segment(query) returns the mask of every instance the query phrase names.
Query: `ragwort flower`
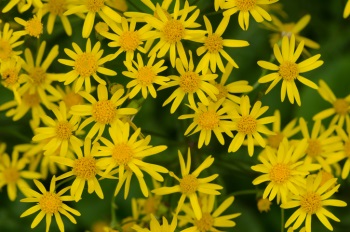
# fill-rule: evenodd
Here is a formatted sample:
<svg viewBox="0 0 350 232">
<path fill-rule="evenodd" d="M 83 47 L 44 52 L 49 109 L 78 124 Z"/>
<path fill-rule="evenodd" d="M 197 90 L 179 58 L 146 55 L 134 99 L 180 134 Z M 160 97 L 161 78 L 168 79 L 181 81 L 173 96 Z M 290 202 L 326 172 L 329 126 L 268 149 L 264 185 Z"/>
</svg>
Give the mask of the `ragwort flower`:
<svg viewBox="0 0 350 232">
<path fill-rule="evenodd" d="M 2 62 L 7 60 L 11 58 L 12 57 L 20 55 L 23 51 L 14 51 L 13 49 L 23 44 L 25 40 L 18 41 L 20 37 L 21 36 L 15 35 L 13 33 L 13 29 L 10 29 L 10 25 L 9 23 L 5 23 L 3 27 L 2 31 L 0 31 L 0 61 Z"/>
<path fill-rule="evenodd" d="M 26 21 L 26 20 L 16 17 L 14 19 L 17 23 L 25 27 L 23 28 L 25 29 L 14 32 L 15 37 L 16 36 L 20 36 L 29 35 L 33 37 L 39 38 L 40 36 L 43 32 L 43 25 L 41 21 L 42 17 L 42 11 L 43 10 L 39 9 L 36 15 L 32 16 L 34 17 L 30 19 Z"/>
</svg>

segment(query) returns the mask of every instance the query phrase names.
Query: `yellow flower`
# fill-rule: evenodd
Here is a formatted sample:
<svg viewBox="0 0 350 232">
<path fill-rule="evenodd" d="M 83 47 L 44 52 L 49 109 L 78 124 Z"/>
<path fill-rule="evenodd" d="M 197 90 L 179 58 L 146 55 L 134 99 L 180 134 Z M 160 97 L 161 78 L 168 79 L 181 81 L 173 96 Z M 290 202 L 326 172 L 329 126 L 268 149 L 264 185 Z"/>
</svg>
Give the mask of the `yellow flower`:
<svg viewBox="0 0 350 232">
<path fill-rule="evenodd" d="M 19 41 L 20 36 L 15 36 L 13 33 L 13 29 L 10 29 L 10 25 L 9 23 L 5 23 L 3 27 L 2 31 L 0 31 L 0 61 L 2 62 L 7 60 L 11 58 L 12 57 L 20 55 L 23 51 L 14 51 L 13 49 L 23 44 L 25 40 Z"/>
<path fill-rule="evenodd" d="M 319 60 L 320 54 L 313 56 L 299 63 L 295 63 L 303 51 L 304 43 L 305 42 L 301 41 L 295 51 L 295 38 L 294 33 L 290 38 L 287 36 L 283 36 L 281 50 L 277 44 L 274 45 L 274 53 L 275 57 L 280 64 L 279 66 L 275 64 L 265 61 L 258 61 L 258 65 L 263 68 L 274 71 L 274 72 L 264 76 L 259 79 L 259 83 L 263 83 L 272 82 L 269 87 L 264 94 L 267 94 L 279 81 L 283 79 L 282 83 L 281 94 L 281 101 L 283 102 L 287 93 L 289 101 L 293 104 L 295 99 L 298 105 L 301 105 L 300 97 L 295 81 L 296 79 L 302 83 L 312 88 L 317 89 L 318 87 L 315 83 L 304 77 L 300 75 L 300 74 L 317 68 L 323 64 L 323 61 Z"/>
<path fill-rule="evenodd" d="M 180 1 L 176 0 L 174 8 L 174 13 L 169 17 L 159 5 L 159 3 L 156 7 L 156 12 L 157 17 L 153 16 L 145 17 L 145 21 L 150 25 L 155 28 L 154 35 L 153 39 L 160 38 L 159 42 L 153 47 L 149 53 L 149 57 L 150 56 L 156 53 L 158 58 L 163 57 L 170 49 L 170 59 L 172 67 L 175 67 L 176 57 L 177 59 L 177 53 L 183 63 L 186 64 L 188 63 L 184 47 L 183 48 L 182 40 L 198 41 L 199 38 L 203 36 L 206 32 L 202 30 L 193 30 L 193 28 L 197 28 L 201 25 L 195 22 L 195 21 L 199 15 L 200 10 L 198 8 L 193 14 L 189 15 L 191 9 L 187 0 L 186 0 L 182 10 L 182 14 L 179 13 L 180 9 Z"/>
<path fill-rule="evenodd" d="M 212 131 L 220 143 L 220 144 L 224 145 L 224 138 L 222 133 L 226 133 L 228 136 L 233 137 L 231 130 L 234 130 L 234 125 L 227 113 L 230 109 L 225 107 L 221 108 L 224 98 L 219 101 L 215 102 L 210 102 L 208 106 L 198 103 L 198 107 L 194 105 L 195 106 L 188 106 L 195 112 L 192 114 L 181 115 L 178 119 L 187 119 L 192 118 L 193 122 L 189 126 L 185 132 L 185 135 L 189 135 L 190 132 L 193 131 L 190 135 L 200 131 L 199 139 L 198 144 L 198 148 L 202 148 L 203 144 L 208 145 L 211 139 Z"/>
<path fill-rule="evenodd" d="M 266 143 L 264 139 L 261 137 L 260 133 L 271 135 L 275 134 L 264 125 L 273 122 L 276 120 L 274 116 L 271 116 L 258 119 L 259 117 L 267 111 L 269 107 L 265 106 L 261 107 L 262 103 L 259 101 L 255 102 L 253 108 L 250 110 L 251 107 L 249 97 L 247 96 L 242 96 L 240 104 L 239 112 L 234 110 L 229 113 L 234 123 L 234 130 L 238 132 L 234 137 L 228 149 L 229 152 L 236 152 L 240 148 L 246 136 L 247 137 L 248 151 L 249 156 L 252 156 L 254 152 L 254 140 L 256 140 L 261 147 L 265 147 Z"/>
<path fill-rule="evenodd" d="M 190 148 L 188 148 L 187 163 L 185 163 L 184 159 L 180 151 L 178 151 L 178 155 L 180 163 L 181 172 L 182 178 L 177 177 L 175 173 L 172 172 L 168 173 L 180 183 L 171 187 L 160 187 L 151 191 L 157 195 L 165 195 L 179 192 L 181 195 L 177 206 L 176 213 L 177 215 L 183 206 L 186 197 L 190 199 L 190 202 L 196 219 L 198 220 L 202 218 L 202 212 L 201 207 L 198 200 L 197 192 L 203 193 L 211 195 L 220 195 L 220 191 L 216 191 L 222 189 L 223 187 L 217 184 L 209 183 L 218 177 L 218 174 L 214 174 L 210 176 L 203 178 L 199 178 L 199 176 L 203 170 L 209 168 L 214 161 L 213 156 L 209 156 L 190 174 L 191 164 L 191 157 Z"/>
<path fill-rule="evenodd" d="M 26 189 L 27 198 L 21 199 L 21 202 L 36 203 L 36 205 L 31 207 L 20 215 L 20 217 L 24 217 L 32 214 L 38 211 L 40 211 L 35 218 L 31 224 L 31 228 L 35 228 L 41 221 L 45 216 L 46 222 L 46 232 L 48 232 L 51 224 L 52 217 L 54 214 L 60 232 L 64 232 L 64 224 L 60 214 L 65 215 L 72 223 L 76 224 L 76 221 L 72 215 L 80 216 L 80 213 L 76 210 L 70 207 L 63 202 L 68 201 L 72 201 L 74 197 L 68 196 L 63 196 L 63 194 L 71 187 L 69 186 L 61 190 L 57 193 L 55 192 L 56 182 L 55 175 L 51 180 L 49 191 L 47 191 L 42 183 L 36 180 L 33 181 L 37 187 L 40 191 L 40 193 L 31 189 L 31 188 Z"/>
<path fill-rule="evenodd" d="M 19 151 L 14 147 L 11 157 L 7 154 L 2 151 L 0 154 L 0 190 L 3 186 L 7 185 L 7 193 L 10 200 L 13 201 L 17 198 L 17 186 L 21 192 L 26 195 L 25 188 L 30 188 L 25 179 L 36 179 L 41 178 L 40 173 L 25 170 L 26 166 L 29 161 L 26 157 L 19 158 Z"/>
<path fill-rule="evenodd" d="M 226 29 L 230 20 L 229 16 L 224 17 L 221 21 L 215 32 L 213 32 L 212 26 L 210 22 L 206 16 L 203 16 L 206 28 L 208 35 L 198 40 L 198 42 L 205 43 L 200 47 L 196 51 L 198 56 L 202 56 L 205 52 L 205 55 L 201 59 L 197 66 L 196 71 L 202 71 L 202 73 L 206 74 L 210 63 L 210 70 L 215 74 L 217 66 L 220 70 L 220 71 L 224 73 L 225 69 L 224 65 L 222 61 L 221 56 L 223 56 L 228 62 L 230 64 L 236 68 L 238 68 L 238 66 L 232 58 L 224 49 L 224 47 L 244 47 L 249 45 L 248 41 L 241 40 L 223 39 L 222 36 Z"/>
<path fill-rule="evenodd" d="M 257 207 L 260 213 L 265 212 L 266 212 L 270 211 L 270 207 L 272 203 L 269 199 L 265 198 L 260 198 L 257 203 Z"/>
<path fill-rule="evenodd" d="M 339 222 L 340 221 L 334 214 L 327 210 L 325 206 L 345 207 L 347 203 L 343 201 L 335 199 L 329 199 L 338 189 L 340 186 L 339 184 L 334 187 L 330 188 L 337 180 L 336 178 L 332 178 L 322 185 L 321 184 L 322 176 L 320 172 L 316 177 L 312 176 L 308 176 L 306 182 L 305 187 L 300 189 L 300 194 L 296 196 L 292 196 L 292 200 L 281 204 L 281 208 L 286 209 L 292 208 L 299 207 L 288 219 L 285 224 L 285 228 L 289 227 L 294 221 L 293 229 L 295 230 L 300 227 L 305 220 L 305 226 L 306 232 L 311 232 L 311 225 L 312 215 L 316 214 L 317 217 L 326 228 L 330 230 L 334 230 L 332 226 L 327 218 L 328 217 L 335 221 Z"/>
<path fill-rule="evenodd" d="M 82 0 L 72 1 L 72 4 L 68 5 L 67 9 L 64 13 L 65 16 L 73 14 L 82 13 L 87 13 L 85 17 L 84 22 L 82 33 L 82 38 L 88 38 L 93 28 L 96 15 L 96 13 L 101 17 L 103 21 L 109 25 L 114 22 L 121 22 L 121 17 L 118 13 L 108 6 L 106 4 L 106 0 L 96 0 L 90 1 Z"/>
<path fill-rule="evenodd" d="M 150 229 L 146 229 L 139 227 L 141 226 L 135 225 L 131 228 L 137 232 L 175 232 L 177 227 L 177 217 L 175 214 L 172 219 L 171 224 L 169 224 L 167 220 L 163 215 L 162 221 L 162 225 L 160 224 L 153 214 L 151 214 Z"/>
<path fill-rule="evenodd" d="M 247 30 L 249 25 L 249 20 L 250 14 L 251 14 L 255 21 L 260 23 L 261 22 L 265 20 L 271 21 L 271 17 L 263 8 L 258 5 L 261 5 L 272 4 L 278 1 L 279 0 L 248 0 L 250 1 L 244 0 L 226 0 L 222 5 L 222 9 L 224 9 L 225 10 L 223 14 L 225 16 L 230 16 L 236 13 L 237 12 L 239 12 L 238 19 L 239 24 L 240 26 L 243 30 Z"/>
<path fill-rule="evenodd" d="M 42 11 L 43 10 L 39 9 L 36 15 L 32 16 L 34 17 L 28 20 L 27 21 L 20 18 L 16 17 L 14 19 L 17 23 L 25 27 L 23 28 L 25 29 L 18 31 L 14 32 L 15 37 L 16 36 L 20 36 L 29 35 L 33 37 L 39 38 L 40 36 L 43 32 L 43 25 L 41 21 L 42 17 Z"/>
<path fill-rule="evenodd" d="M 343 18 L 347 18 L 350 14 L 350 1 L 348 0 L 344 9 L 343 16 Z"/>
<path fill-rule="evenodd" d="M 133 173 L 138 180 L 143 196 L 148 197 L 148 189 L 144 177 L 143 171 L 149 174 L 153 178 L 158 181 L 163 181 L 163 177 L 158 173 L 166 173 L 169 171 L 162 166 L 145 162 L 143 158 L 160 153 L 168 148 L 164 145 L 154 146 L 148 145 L 152 137 L 148 136 L 144 139 L 137 139 L 141 133 L 141 129 L 139 128 L 130 136 L 130 127 L 129 123 L 121 123 L 117 125 L 113 124 L 109 129 L 109 134 L 112 140 L 112 141 L 103 137 L 99 140 L 106 146 L 101 146 L 98 156 L 108 156 L 100 159 L 97 164 L 102 166 L 106 166 L 105 174 L 114 173 L 118 173 L 118 178 L 119 180 L 115 192 L 116 196 L 123 185 L 126 181 L 125 187 L 124 198 L 126 199 L 129 192 L 130 183 Z M 115 171 L 111 170 L 115 169 Z"/>
<path fill-rule="evenodd" d="M 156 56 L 154 55 L 150 57 L 146 65 L 144 63 L 140 54 L 138 52 L 137 57 L 137 62 L 133 60 L 131 64 L 127 62 L 123 62 L 128 69 L 128 71 L 123 71 L 122 74 L 127 77 L 134 79 L 125 86 L 128 88 L 133 88 L 129 94 L 129 98 L 134 98 L 141 90 L 142 97 L 146 99 L 149 91 L 151 97 L 156 98 L 157 94 L 153 84 L 157 84 L 161 86 L 166 85 L 166 83 L 170 78 L 158 75 L 161 72 L 167 69 L 167 66 L 163 66 L 165 60 L 161 60 L 154 64 Z M 133 63 L 136 67 L 135 69 L 132 65 L 132 63 Z"/>
<path fill-rule="evenodd" d="M 72 106 L 76 105 L 80 105 L 84 103 L 84 98 L 79 94 L 74 92 L 72 87 L 68 85 L 66 85 L 63 90 L 60 86 L 56 86 L 56 89 L 60 92 L 62 96 L 62 100 L 65 104 L 67 109 L 68 116 L 70 116 L 70 112 L 69 112 Z"/>
<path fill-rule="evenodd" d="M 215 195 L 203 195 L 200 199 L 202 211 L 202 218 L 198 220 L 195 216 L 193 211 L 186 203 L 183 207 L 184 215 L 179 216 L 179 226 L 186 225 L 188 223 L 193 225 L 181 231 L 181 232 L 185 232 L 196 231 L 200 232 L 219 231 L 216 227 L 222 228 L 222 226 L 226 230 L 235 226 L 237 224 L 231 219 L 233 219 L 241 215 L 241 213 L 230 214 L 221 216 L 222 213 L 231 206 L 234 200 L 233 196 L 229 197 L 214 209 L 214 206 L 216 206 Z"/>
<path fill-rule="evenodd" d="M 109 55 L 102 58 L 103 53 L 103 49 L 101 49 L 101 43 L 97 42 L 92 49 L 90 37 L 86 43 L 86 50 L 84 53 L 81 49 L 77 44 L 73 42 L 72 44 L 74 51 L 66 48 L 64 51 L 72 60 L 62 59 L 57 60 L 62 64 L 73 67 L 71 68 L 73 69 L 61 77 L 59 81 L 64 81 L 64 84 L 67 85 L 75 81 L 74 91 L 77 92 L 81 89 L 83 84 L 85 83 L 85 91 L 89 93 L 91 92 L 91 82 L 90 78 L 91 76 L 100 84 L 106 85 L 106 81 L 100 78 L 97 73 L 109 76 L 114 76 L 118 74 L 110 69 L 103 67 L 103 64 L 110 60 L 111 56 Z"/>
<path fill-rule="evenodd" d="M 331 126 L 334 125 L 338 125 L 339 127 L 343 127 L 344 123 L 345 120 L 347 125 L 347 127 L 350 122 L 350 116 L 349 118 L 350 110 L 350 94 L 344 98 L 336 98 L 335 94 L 333 92 L 326 83 L 322 80 L 320 80 L 319 83 L 319 87 L 318 91 L 322 98 L 331 104 L 332 104 L 333 107 L 322 111 L 313 116 L 313 120 L 322 120 L 331 116 L 334 115 L 334 116 L 329 125 Z"/>
<path fill-rule="evenodd" d="M 194 94 L 196 94 L 201 102 L 205 105 L 209 105 L 209 100 L 205 93 L 213 100 L 217 100 L 215 94 L 219 93 L 218 89 L 212 84 L 207 81 L 217 79 L 217 74 L 207 74 L 199 75 L 199 71 L 194 71 L 194 65 L 191 51 L 189 51 L 190 59 L 188 63 L 185 63 L 178 58 L 176 62 L 176 68 L 180 76 L 170 76 L 171 81 L 168 82 L 167 85 L 162 86 L 157 90 L 160 90 L 175 86 L 179 86 L 169 97 L 163 104 L 163 107 L 173 101 L 170 112 L 174 113 L 179 106 L 185 96 L 188 95 L 188 100 L 191 106 L 195 106 Z"/>
<path fill-rule="evenodd" d="M 15 6 L 17 5 L 20 13 L 22 13 L 27 10 L 32 6 L 33 6 L 36 8 L 41 8 L 43 5 L 41 1 L 42 0 L 10 0 L 6 6 L 2 9 L 2 13 L 5 13 L 9 11 Z"/>
</svg>

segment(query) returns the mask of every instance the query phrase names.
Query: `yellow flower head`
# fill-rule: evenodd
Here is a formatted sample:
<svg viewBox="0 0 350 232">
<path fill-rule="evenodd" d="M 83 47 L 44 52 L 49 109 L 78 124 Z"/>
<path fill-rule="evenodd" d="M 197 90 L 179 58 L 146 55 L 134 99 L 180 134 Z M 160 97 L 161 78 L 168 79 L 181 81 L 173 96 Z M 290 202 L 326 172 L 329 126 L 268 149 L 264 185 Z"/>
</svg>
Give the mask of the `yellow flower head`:
<svg viewBox="0 0 350 232">
<path fill-rule="evenodd" d="M 41 21 L 42 17 L 42 11 L 43 10 L 39 9 L 36 15 L 32 16 L 34 17 L 28 20 L 27 21 L 20 18 L 16 17 L 14 19 L 17 23 L 25 27 L 23 28 L 25 29 L 18 31 L 14 32 L 15 37 L 16 36 L 20 36 L 29 35 L 33 37 L 39 38 L 40 36 L 43 32 L 43 25 Z"/>
<path fill-rule="evenodd" d="M 23 52 L 21 51 L 14 51 L 13 49 L 23 44 L 25 40 L 19 41 L 20 36 L 16 35 L 14 35 L 13 30 L 14 29 L 10 29 L 10 24 L 6 22 L 3 26 L 2 30 L 0 30 L 0 61 L 2 62 L 19 55 Z M 3 23 L 0 23 L 1 27 Z"/>
</svg>

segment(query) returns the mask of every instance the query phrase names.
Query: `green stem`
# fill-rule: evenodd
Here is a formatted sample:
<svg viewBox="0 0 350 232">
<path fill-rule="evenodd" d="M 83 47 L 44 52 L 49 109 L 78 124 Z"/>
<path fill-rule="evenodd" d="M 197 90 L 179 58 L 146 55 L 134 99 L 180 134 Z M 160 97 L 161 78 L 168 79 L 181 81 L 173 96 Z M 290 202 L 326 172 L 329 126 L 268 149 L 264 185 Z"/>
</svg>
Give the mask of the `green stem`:
<svg viewBox="0 0 350 232">
<path fill-rule="evenodd" d="M 115 227 L 117 224 L 117 219 L 115 209 L 117 208 L 115 204 L 115 196 L 113 195 L 111 202 L 111 222 L 110 224 L 111 228 L 115 228 Z"/>
<path fill-rule="evenodd" d="M 284 210 L 285 209 L 281 208 L 281 232 L 284 232 Z"/>
</svg>

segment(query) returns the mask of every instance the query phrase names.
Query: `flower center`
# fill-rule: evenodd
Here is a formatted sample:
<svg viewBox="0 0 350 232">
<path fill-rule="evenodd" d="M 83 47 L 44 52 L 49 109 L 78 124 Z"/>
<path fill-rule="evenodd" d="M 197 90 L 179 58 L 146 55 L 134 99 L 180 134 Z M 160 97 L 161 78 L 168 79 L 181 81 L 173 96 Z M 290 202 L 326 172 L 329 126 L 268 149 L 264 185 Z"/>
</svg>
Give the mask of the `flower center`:
<svg viewBox="0 0 350 232">
<path fill-rule="evenodd" d="M 47 75 L 45 71 L 40 67 L 35 67 L 31 70 L 30 74 L 29 74 L 33 81 L 33 84 L 37 86 L 39 86 L 45 82 Z"/>
<path fill-rule="evenodd" d="M 101 100 L 103 101 L 99 101 L 94 104 L 93 103 L 92 115 L 94 119 L 98 122 L 102 124 L 107 124 L 113 122 L 113 121 L 117 115 L 117 110 L 114 104 L 109 100 Z"/>
<path fill-rule="evenodd" d="M 346 141 L 344 145 L 344 149 L 345 155 L 349 157 L 350 159 L 350 140 Z"/>
<path fill-rule="evenodd" d="M 96 160 L 92 157 L 81 157 L 83 158 L 76 159 L 73 166 L 73 171 L 77 177 L 79 177 L 86 180 L 90 180 L 91 178 L 95 177 L 96 173 Z"/>
<path fill-rule="evenodd" d="M 20 177 L 20 175 L 17 169 L 13 167 L 10 167 L 5 169 L 4 168 L 3 173 L 4 179 L 6 183 L 16 183 L 17 181 Z"/>
<path fill-rule="evenodd" d="M 45 192 L 41 198 L 40 197 L 39 204 L 40 206 L 42 211 L 47 214 L 52 214 L 57 213 L 60 208 L 61 208 L 62 202 L 58 195 L 54 193 L 49 192 Z"/>
<path fill-rule="evenodd" d="M 208 111 L 206 112 L 202 112 L 198 117 L 198 125 L 202 127 L 202 129 L 207 130 L 212 130 L 218 127 L 219 125 L 220 120 L 219 117 L 215 111 Z"/>
<path fill-rule="evenodd" d="M 301 197 L 301 199 L 300 204 L 301 202 L 301 207 L 305 212 L 309 214 L 313 214 L 317 212 L 322 206 L 322 203 L 320 195 L 315 193 L 316 192 L 309 192 L 307 193 Z"/>
<path fill-rule="evenodd" d="M 63 102 L 64 101 L 68 109 L 70 109 L 72 106 L 81 104 L 82 102 L 83 104 L 83 98 L 79 94 L 72 92 L 67 93 L 63 98 Z"/>
<path fill-rule="evenodd" d="M 286 182 L 290 177 L 290 169 L 288 165 L 281 163 L 276 163 L 272 168 L 269 173 L 271 181 L 272 181 L 278 184 L 282 184 Z"/>
<path fill-rule="evenodd" d="M 121 48 L 125 51 L 135 51 L 139 45 L 140 44 L 140 40 L 137 32 L 133 31 L 126 31 L 122 33 L 119 40 Z"/>
<path fill-rule="evenodd" d="M 236 5 L 239 11 L 248 11 L 253 9 L 256 5 L 256 0 L 236 0 Z"/>
<path fill-rule="evenodd" d="M 85 77 L 89 77 L 95 73 L 96 73 L 98 66 L 96 58 L 93 54 L 84 52 L 84 53 L 78 55 L 78 56 L 75 61 L 75 69 L 80 76 Z"/>
<path fill-rule="evenodd" d="M 56 131 L 57 137 L 61 140 L 68 140 L 72 134 L 72 130 L 73 130 L 72 126 L 69 122 L 65 121 L 60 121 L 62 122 L 58 122 L 58 124 L 56 126 Z"/>
<path fill-rule="evenodd" d="M 10 44 L 9 42 L 5 40 L 0 38 L 0 59 L 2 60 L 6 60 L 11 57 L 12 53 L 12 49 Z"/>
<path fill-rule="evenodd" d="M 222 37 L 219 36 L 215 34 L 211 34 L 213 35 L 208 35 L 204 43 L 205 48 L 211 53 L 217 53 L 221 50 L 223 49 L 223 41 Z"/>
<path fill-rule="evenodd" d="M 287 61 L 285 61 L 280 65 L 278 73 L 284 80 L 288 81 L 292 81 L 297 78 L 299 74 L 299 70 L 297 64 L 293 62 Z"/>
<path fill-rule="evenodd" d="M 185 194 L 191 194 L 195 192 L 197 190 L 199 183 L 197 178 L 190 174 L 189 175 L 182 177 L 184 178 L 180 180 L 180 188 L 182 193 Z"/>
<path fill-rule="evenodd" d="M 243 117 L 237 122 L 237 128 L 238 132 L 245 134 L 251 134 L 255 132 L 257 128 L 257 123 L 256 119 L 255 119 L 249 115 L 245 116 L 241 116 Z"/>
<path fill-rule="evenodd" d="M 155 77 L 156 76 L 154 72 L 150 67 L 144 66 L 139 69 L 137 75 L 137 79 L 140 85 L 144 86 L 148 86 L 153 83 L 153 81 Z"/>
<path fill-rule="evenodd" d="M 284 135 L 282 133 L 278 132 L 275 133 L 277 134 L 269 136 L 267 140 L 268 145 L 273 148 L 278 149 L 279 146 L 284 137 Z"/>
<path fill-rule="evenodd" d="M 163 32 L 164 38 L 167 43 L 173 44 L 180 41 L 184 36 L 185 34 L 185 28 L 183 24 L 178 20 L 177 20 L 172 19 L 167 21 L 163 28 Z"/>
<path fill-rule="evenodd" d="M 17 83 L 18 79 L 18 74 L 17 70 L 13 68 L 8 68 L 10 69 L 6 69 L 1 75 L 2 75 L 2 79 L 3 79 L 6 85 L 6 86 L 10 86 L 16 83 Z"/>
<path fill-rule="evenodd" d="M 35 15 L 32 19 L 28 20 L 26 25 L 25 28 L 25 29 L 29 35 L 35 37 L 39 38 L 39 37 L 43 32 L 43 24 L 42 24 L 40 19 L 38 19 Z"/>
<path fill-rule="evenodd" d="M 105 0 L 87 0 L 86 3 L 86 7 L 87 7 L 89 11 L 93 12 L 97 12 L 101 10 L 101 9 L 104 5 Z"/>
<path fill-rule="evenodd" d="M 134 153 L 131 147 L 128 145 L 124 143 L 122 143 L 116 145 L 113 150 L 112 156 L 118 165 L 126 165 L 133 159 L 133 155 Z"/>
<path fill-rule="evenodd" d="M 195 219 L 194 223 L 197 228 L 199 232 L 203 232 L 212 231 L 209 229 L 211 229 L 214 223 L 214 218 L 209 214 L 211 213 L 206 212 L 202 214 L 202 218 L 199 220 Z"/>
<path fill-rule="evenodd" d="M 48 3 L 48 9 L 51 14 L 57 15 L 61 16 L 66 10 L 66 0 L 49 0 Z"/>
<path fill-rule="evenodd" d="M 333 106 L 337 114 L 342 115 L 347 115 L 349 108 L 349 104 L 345 99 L 339 98 L 338 100 L 337 98 L 333 104 Z"/>
<path fill-rule="evenodd" d="M 322 151 L 322 148 L 320 142 L 316 139 L 309 139 L 308 143 L 308 147 L 306 151 L 306 154 L 310 156 L 311 157 L 315 157 L 319 155 L 321 155 Z"/>
<path fill-rule="evenodd" d="M 31 108 L 34 107 L 38 106 L 40 103 L 41 102 L 40 97 L 37 93 L 31 94 L 27 92 L 27 93 L 24 94 L 22 99 L 25 104 Z"/>
<path fill-rule="evenodd" d="M 187 93 L 192 93 L 196 91 L 200 88 L 201 80 L 198 74 L 194 72 L 190 71 L 183 73 L 180 78 L 179 85 L 182 90 Z"/>
<path fill-rule="evenodd" d="M 147 215 L 148 214 L 155 214 L 158 208 L 159 204 L 159 200 L 156 200 L 160 198 L 157 198 L 157 199 L 154 197 L 148 197 L 145 202 L 144 205 L 144 209 Z"/>
<path fill-rule="evenodd" d="M 226 98 L 228 94 L 228 91 L 225 86 L 219 83 L 215 83 L 215 87 L 218 89 L 219 93 L 216 95 L 217 101 L 221 99 L 222 98 Z"/>
<path fill-rule="evenodd" d="M 268 212 L 270 209 L 271 203 L 272 205 L 271 201 L 270 201 L 266 198 L 260 198 L 258 201 L 257 206 L 259 211 L 262 212 Z"/>
</svg>

